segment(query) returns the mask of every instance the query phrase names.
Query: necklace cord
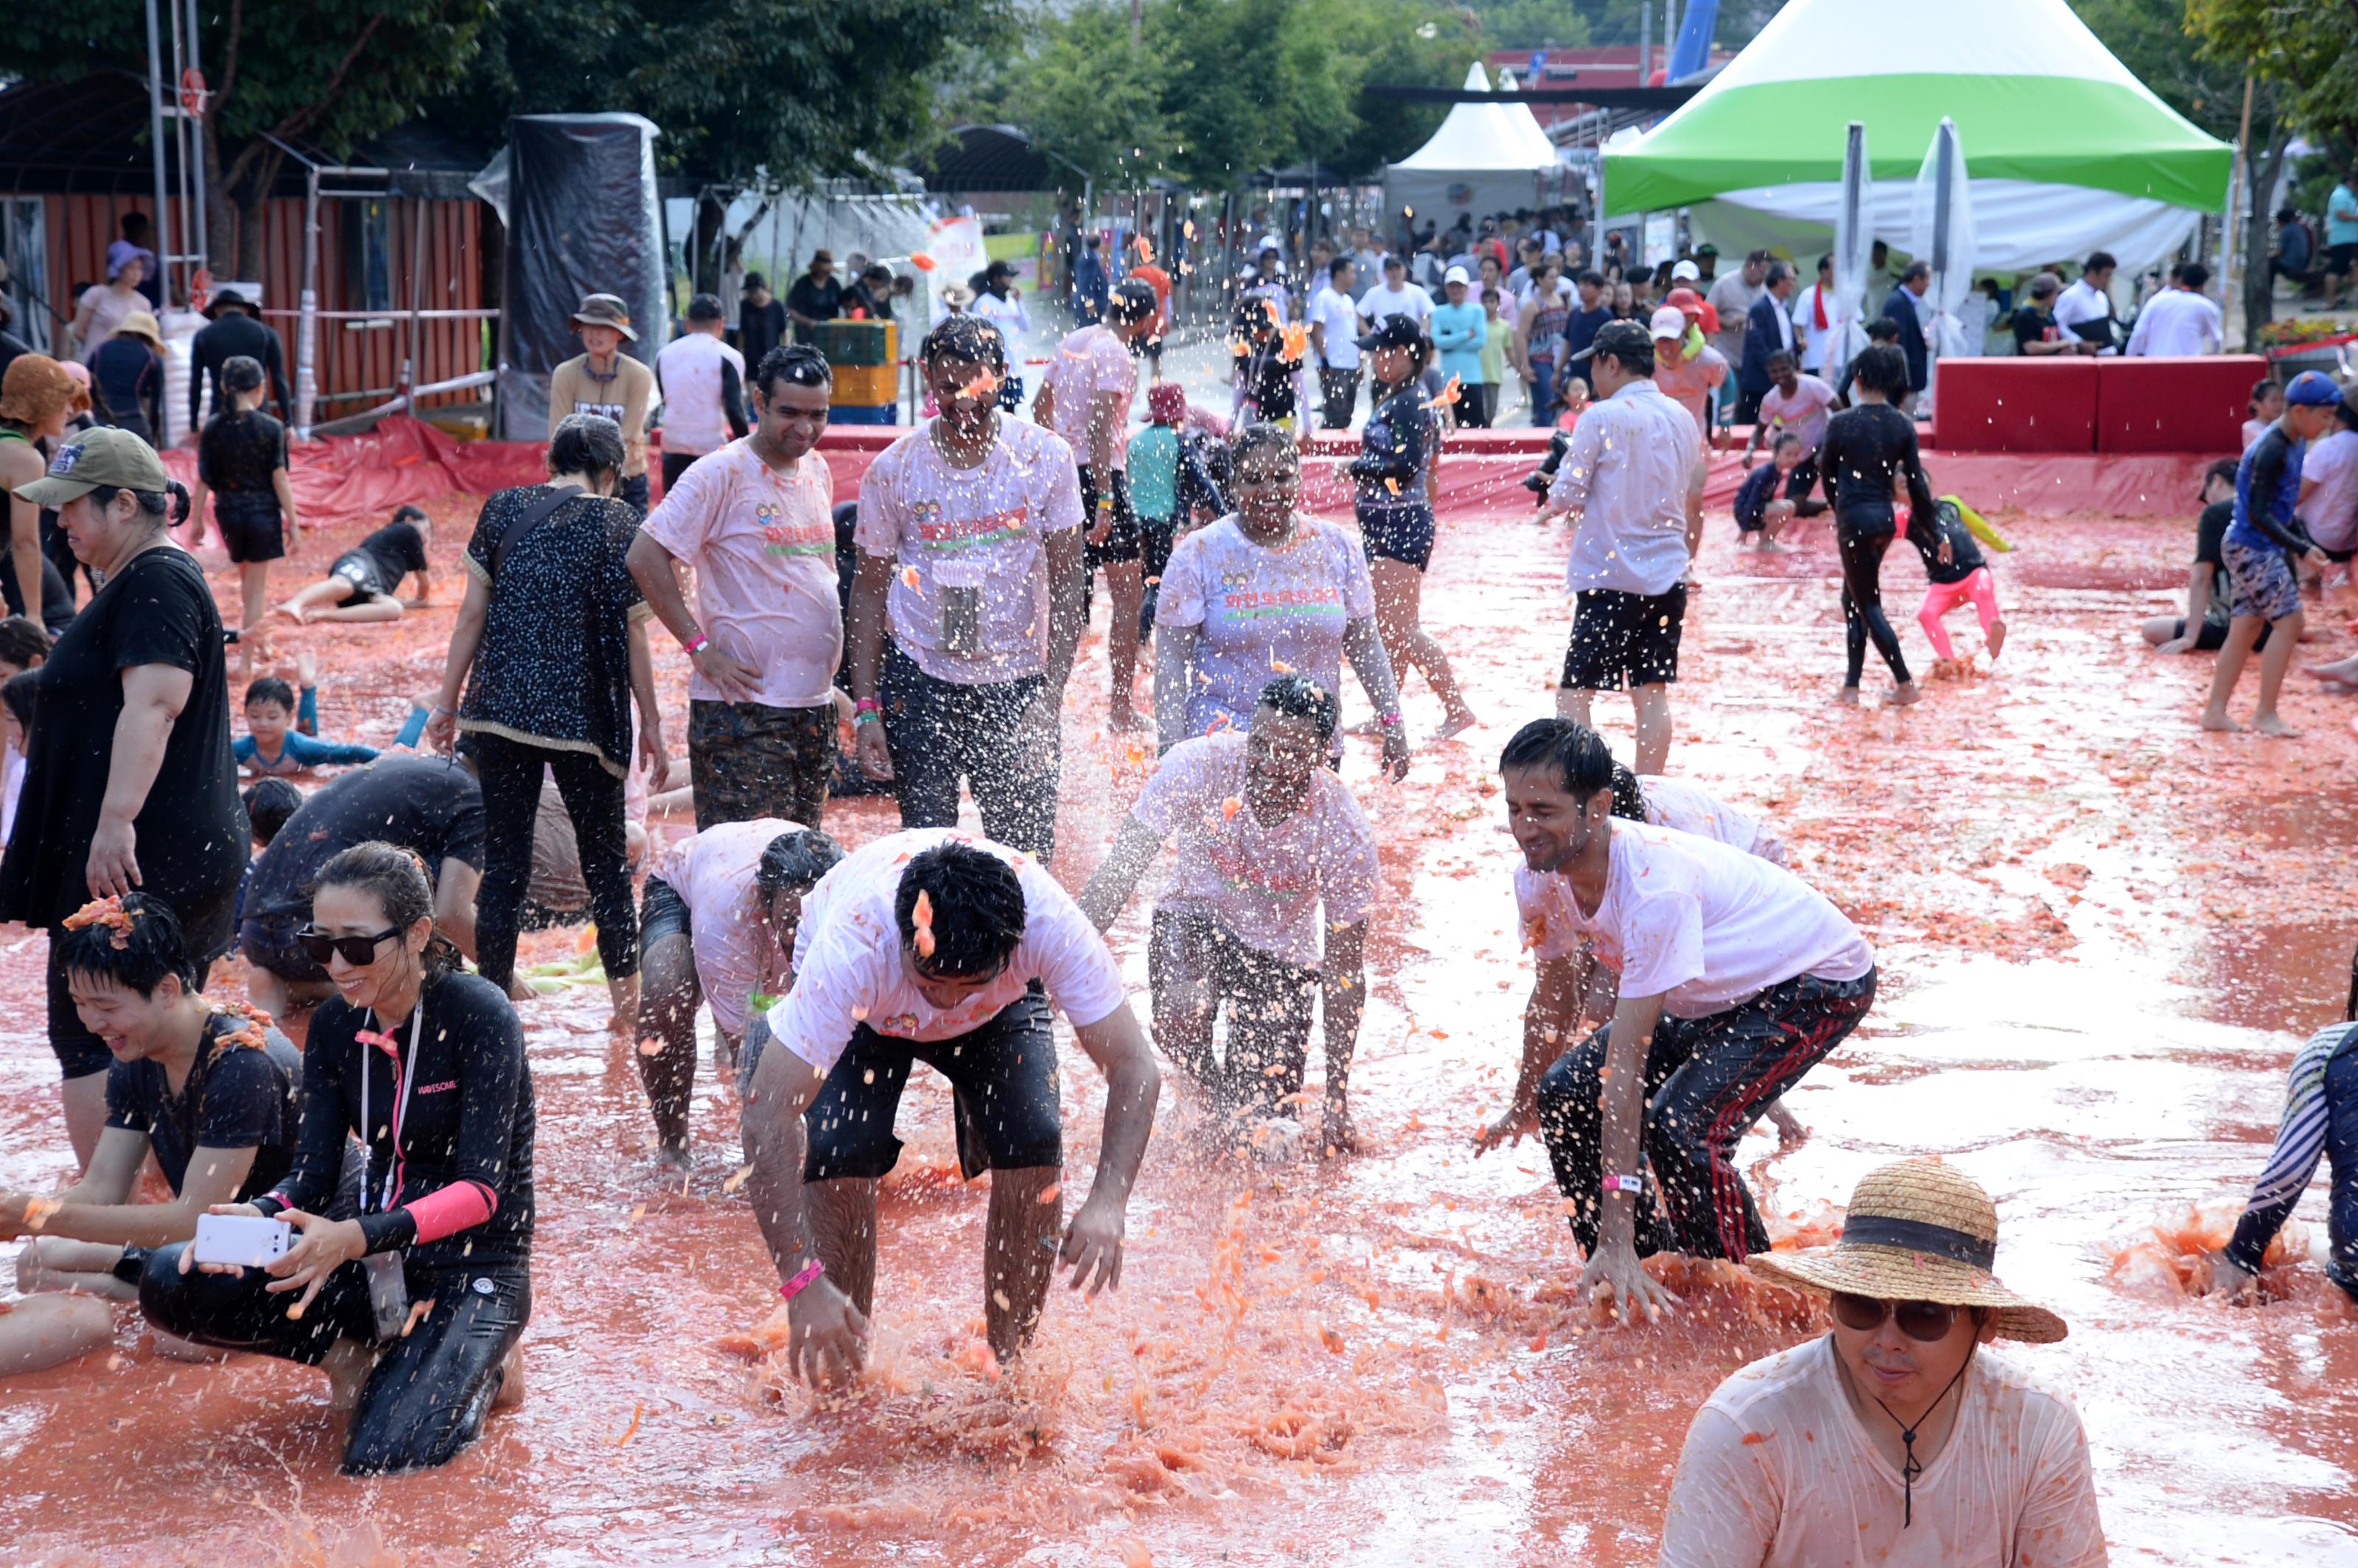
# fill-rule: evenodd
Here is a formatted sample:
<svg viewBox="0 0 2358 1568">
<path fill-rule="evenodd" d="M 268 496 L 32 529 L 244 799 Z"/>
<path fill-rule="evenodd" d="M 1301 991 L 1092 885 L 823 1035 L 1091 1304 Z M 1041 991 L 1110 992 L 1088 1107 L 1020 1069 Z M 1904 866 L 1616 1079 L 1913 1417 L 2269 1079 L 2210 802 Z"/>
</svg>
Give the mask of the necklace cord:
<svg viewBox="0 0 2358 1568">
<path fill-rule="evenodd" d="M 1923 1422 L 1929 1418 L 1959 1383 L 1974 1359 L 1970 1350 L 1966 1359 L 1913 1426 L 1902 1422 L 1879 1398 L 1870 1395 L 1880 1409 L 1899 1427 L 1904 1447 L 1903 1479 L 1903 1529 L 1912 1528 L 1912 1487 L 1914 1479 L 1921 1474 L 1923 1466 L 1913 1452 L 1913 1444 Z"/>
</svg>

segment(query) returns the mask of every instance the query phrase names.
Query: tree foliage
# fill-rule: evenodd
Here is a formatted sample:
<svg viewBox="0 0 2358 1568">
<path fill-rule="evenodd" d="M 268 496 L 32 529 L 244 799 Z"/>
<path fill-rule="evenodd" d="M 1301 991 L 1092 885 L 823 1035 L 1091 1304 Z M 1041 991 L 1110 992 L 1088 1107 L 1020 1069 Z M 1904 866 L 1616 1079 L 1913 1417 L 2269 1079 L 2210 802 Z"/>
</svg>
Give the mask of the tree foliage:
<svg viewBox="0 0 2358 1568">
<path fill-rule="evenodd" d="M 253 218 L 285 157 L 264 135 L 315 145 L 335 155 L 416 116 L 424 103 L 461 80 L 491 6 L 485 0 L 208 0 L 200 13 L 200 51 L 212 92 L 204 126 L 213 270 L 243 277 L 259 272 L 261 233 Z M 145 0 L 87 0 L 72 6 L 33 6 L 0 33 L 0 74 L 67 81 L 92 70 L 118 70 L 143 76 L 147 69 Z"/>
<path fill-rule="evenodd" d="M 2358 0 L 2185 0 L 2185 31 L 2201 41 L 2203 59 L 2249 73 L 2282 92 L 2284 117 L 2293 131 L 2348 153 L 2358 145 Z"/>
<path fill-rule="evenodd" d="M 1365 173 L 1414 148 L 1437 124 L 1445 109 L 1368 93 L 1368 83 L 1456 86 L 1477 43 L 1465 14 L 1420 0 L 1147 0 L 1141 12 L 1141 42 L 1132 49 L 1129 8 L 1105 0 L 1087 0 L 1065 17 L 1043 19 L 1028 50 L 969 93 L 968 111 L 1019 123 L 1044 147 L 1110 186 L 1168 176 L 1200 189 L 1235 189 L 1256 171 L 1314 162 L 1346 173 Z"/>
<path fill-rule="evenodd" d="M 752 182 L 759 174 L 780 185 L 869 171 L 866 160 L 897 159 L 927 142 L 937 128 L 938 86 L 947 60 L 1000 43 L 1009 35 L 1008 0 L 496 0 L 476 67 L 443 112 L 495 141 L 508 114 L 621 110 L 641 114 L 663 128 L 657 157 L 664 167 L 722 182 Z"/>
</svg>

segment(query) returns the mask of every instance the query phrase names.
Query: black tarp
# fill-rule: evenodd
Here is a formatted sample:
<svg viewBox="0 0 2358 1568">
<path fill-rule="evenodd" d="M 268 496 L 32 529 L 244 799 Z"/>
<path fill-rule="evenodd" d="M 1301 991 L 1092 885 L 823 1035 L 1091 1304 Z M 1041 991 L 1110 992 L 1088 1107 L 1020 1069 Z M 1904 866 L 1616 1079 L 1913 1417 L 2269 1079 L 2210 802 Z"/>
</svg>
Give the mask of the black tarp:
<svg viewBox="0 0 2358 1568">
<path fill-rule="evenodd" d="M 654 157 L 657 126 L 634 114 L 522 115 L 511 119 L 504 212 L 508 223 L 498 434 L 507 439 L 541 440 L 547 429 L 547 387 L 554 367 L 582 351 L 569 319 L 585 294 L 611 293 L 624 300 L 639 340 L 623 343 L 625 352 L 650 364 L 668 333 L 666 261 Z"/>
</svg>

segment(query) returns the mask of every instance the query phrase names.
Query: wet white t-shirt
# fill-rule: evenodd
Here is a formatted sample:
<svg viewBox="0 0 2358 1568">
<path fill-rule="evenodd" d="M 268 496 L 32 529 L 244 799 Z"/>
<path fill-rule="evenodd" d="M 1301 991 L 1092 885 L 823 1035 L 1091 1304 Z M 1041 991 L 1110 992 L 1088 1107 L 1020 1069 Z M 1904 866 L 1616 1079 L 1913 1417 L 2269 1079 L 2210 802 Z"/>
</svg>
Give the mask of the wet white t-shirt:
<svg viewBox="0 0 2358 1568">
<path fill-rule="evenodd" d="M 903 831 L 873 840 L 844 859 L 806 898 L 794 954 L 795 987 L 765 1017 L 777 1041 L 822 1072 L 833 1067 L 861 1022 L 880 1034 L 924 1043 L 948 1040 L 975 1031 L 1022 995 L 1033 979 L 1043 980 L 1051 1000 L 1078 1027 L 1099 1022 L 1124 1005 L 1120 970 L 1102 938 L 1068 893 L 1031 857 L 956 828 Z M 919 992 L 905 966 L 894 908 L 904 866 L 915 856 L 946 842 L 965 844 L 996 856 L 1016 868 L 1025 901 L 1025 933 L 998 979 L 948 1010 L 937 1010 Z"/>
<path fill-rule="evenodd" d="M 1303 806 L 1272 825 L 1263 823 L 1246 799 L 1247 737 L 1238 732 L 1184 741 L 1166 754 L 1131 811 L 1136 819 L 1177 842 L 1175 863 L 1159 907 L 1198 910 L 1217 920 L 1243 944 L 1298 966 L 1314 968 L 1323 957 L 1320 917 L 1340 927 L 1366 921 L 1375 898 L 1379 868 L 1373 832 L 1349 788 L 1332 770 L 1316 768 Z"/>
<path fill-rule="evenodd" d="M 1832 386 L 1819 376 L 1802 374 L 1796 376 L 1796 391 L 1790 396 L 1775 385 L 1761 396 L 1758 406 L 1758 422 L 1771 431 L 1768 439 L 1788 432 L 1798 437 L 1804 459 L 1813 456 L 1822 446 L 1836 395 Z"/>
<path fill-rule="evenodd" d="M 2036 1386 L 1985 1346 L 1978 1348 L 1960 1388 L 1957 1420 L 1946 1444 L 1912 1485 L 1912 1523 L 1902 1477 L 1867 1437 L 1843 1391 L 1829 1336 L 1747 1365 L 1726 1379 L 1698 1412 L 1689 1431 L 1670 1496 L 1658 1568 L 1825 1568 L 1833 1564 L 1873 1563 L 1878 1568 L 2095 1568 L 2108 1562 L 2084 1433 L 2072 1406 Z"/>
<path fill-rule="evenodd" d="M 1338 692 L 1344 637 L 1348 622 L 1374 615 L 1372 580 L 1358 538 L 1331 522 L 1298 515 L 1293 535 L 1282 548 L 1257 545 L 1245 536 L 1234 514 L 1184 536 L 1174 548 L 1163 574 L 1156 617 L 1158 625 L 1201 627 L 1202 639 L 1187 698 L 1186 730 L 1195 736 L 1219 728 L 1245 728 L 1266 684 L 1288 672 L 1306 675 L 1330 692 Z"/>
<path fill-rule="evenodd" d="M 690 914 L 691 943 L 698 981 L 719 1026 L 730 1035 L 743 1036 L 756 991 L 784 991 L 791 973 L 790 956 L 777 947 L 754 878 L 764 850 L 779 836 L 805 832 L 804 827 L 777 817 L 721 824 L 668 846 L 658 857 L 652 871 L 673 890 Z"/>
<path fill-rule="evenodd" d="M 1044 673 L 1050 641 L 1051 599 L 1044 536 L 1083 525 L 1077 476 L 1070 447 L 1054 432 L 1002 416 L 998 438 L 980 467 L 956 469 L 942 458 L 928 424 L 898 439 L 871 464 L 860 482 L 856 541 L 862 553 L 894 559 L 887 608 L 891 632 L 899 648 L 936 679 L 968 685 L 1003 683 Z M 974 592 L 979 602 L 975 651 L 958 654 L 945 647 L 943 608 L 946 589 Z"/>
<path fill-rule="evenodd" d="M 2302 466 L 2303 481 L 2314 481 L 2317 487 L 2299 512 L 2314 540 L 2322 547 L 2338 551 L 2351 548 L 2358 539 L 2358 432 L 2342 426 L 2308 446 Z"/>
<path fill-rule="evenodd" d="M 1781 865 L 1784 861 L 1784 846 L 1777 835 L 1767 830 L 1758 816 L 1721 801 L 1691 782 L 1650 774 L 1638 776 L 1649 824 L 1718 841 L 1742 852 Z"/>
<path fill-rule="evenodd" d="M 1124 413 L 1111 431 L 1111 467 L 1119 471 L 1126 467 L 1126 427 L 1130 406 L 1135 395 L 1137 368 L 1129 350 L 1107 326 L 1094 323 L 1066 336 L 1044 378 L 1044 385 L 1054 388 L 1052 426 L 1072 449 L 1078 464 L 1091 461 L 1090 416 L 1096 398 L 1102 394 L 1119 394 Z"/>
<path fill-rule="evenodd" d="M 1595 916 L 1583 914 L 1567 876 L 1516 867 L 1515 888 L 1526 944 L 1541 959 L 1570 957 L 1586 938 L 1599 961 L 1618 978 L 1618 992 L 1627 999 L 1660 995 L 1668 1016 L 1698 1020 L 1727 1010 L 1783 981 L 1808 975 L 1832 981 L 1857 980 L 1873 968 L 1873 952 L 1859 931 L 1822 894 L 1782 868 L 1708 838 L 1614 818 L 1606 892 Z"/>
<path fill-rule="evenodd" d="M 778 708 L 806 708 L 827 704 L 843 646 L 843 626 L 835 557 L 832 476 L 826 461 L 813 452 L 783 473 L 772 470 L 741 438 L 689 465 L 644 522 L 644 531 L 697 572 L 696 610 L 703 629 L 717 650 L 761 672 L 751 702 Z M 702 674 L 692 669 L 687 691 L 691 700 L 729 701 Z"/>
</svg>

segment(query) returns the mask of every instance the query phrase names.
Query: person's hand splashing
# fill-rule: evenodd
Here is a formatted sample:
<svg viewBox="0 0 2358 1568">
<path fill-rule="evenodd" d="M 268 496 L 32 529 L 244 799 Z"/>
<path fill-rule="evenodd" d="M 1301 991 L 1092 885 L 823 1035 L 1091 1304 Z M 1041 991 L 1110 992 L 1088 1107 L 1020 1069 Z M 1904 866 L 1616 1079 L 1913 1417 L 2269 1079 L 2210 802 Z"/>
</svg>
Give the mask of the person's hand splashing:
<svg viewBox="0 0 2358 1568">
<path fill-rule="evenodd" d="M 1646 1273 L 1633 1249 L 1626 1243 L 1601 1243 L 1585 1265 L 1574 1291 L 1575 1300 L 1595 1305 L 1609 1297 L 1617 1310 L 1619 1323 L 1624 1326 L 1658 1320 L 1671 1306 L 1683 1304 L 1679 1297 Z"/>
</svg>

